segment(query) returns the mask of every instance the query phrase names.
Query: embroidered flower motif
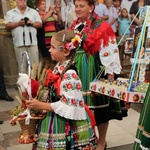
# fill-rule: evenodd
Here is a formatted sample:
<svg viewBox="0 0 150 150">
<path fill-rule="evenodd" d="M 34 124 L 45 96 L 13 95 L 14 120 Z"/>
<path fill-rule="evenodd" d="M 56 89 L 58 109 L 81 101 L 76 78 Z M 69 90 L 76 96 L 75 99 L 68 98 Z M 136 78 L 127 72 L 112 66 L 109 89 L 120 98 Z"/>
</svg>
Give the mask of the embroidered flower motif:
<svg viewBox="0 0 150 150">
<path fill-rule="evenodd" d="M 75 99 L 71 99 L 71 103 L 72 105 L 76 105 L 76 100 Z"/>
<path fill-rule="evenodd" d="M 79 90 L 81 90 L 82 87 L 80 83 L 77 83 L 76 85 L 76 89 Z"/>
<path fill-rule="evenodd" d="M 110 53 L 108 52 L 106 52 L 101 56 L 106 57 L 110 55 Z"/>
<path fill-rule="evenodd" d="M 64 103 L 68 103 L 68 99 L 67 101 L 66 97 L 62 96 L 62 100 Z"/>
<path fill-rule="evenodd" d="M 115 97 L 114 96 L 115 94 L 115 89 L 112 89 L 111 92 L 111 96 Z"/>
<path fill-rule="evenodd" d="M 65 127 L 65 131 L 66 135 L 69 135 L 70 127 L 69 122 L 66 122 Z"/>
<path fill-rule="evenodd" d="M 102 87 L 102 91 L 101 89 L 102 93 L 103 94 L 104 94 L 106 90 L 105 87 Z"/>
<path fill-rule="evenodd" d="M 81 99 L 79 102 L 79 106 L 83 106 L 83 101 Z"/>
<path fill-rule="evenodd" d="M 60 66 L 60 70 L 64 70 L 64 66 Z"/>
<path fill-rule="evenodd" d="M 96 84 L 94 84 L 93 86 L 92 84 L 92 88 L 95 92 L 96 91 L 96 87 L 97 89 Z"/>
<path fill-rule="evenodd" d="M 110 42 L 113 44 L 116 42 L 113 40 Z"/>
<path fill-rule="evenodd" d="M 72 85 L 73 84 L 69 83 L 67 84 L 66 85 L 67 90 L 68 89 L 72 89 Z"/>
<path fill-rule="evenodd" d="M 118 53 L 118 49 L 116 49 L 115 48 L 114 53 Z"/>
<path fill-rule="evenodd" d="M 126 97 L 126 93 L 123 92 L 121 98 L 123 101 Z"/>
<path fill-rule="evenodd" d="M 72 76 L 75 80 L 76 79 L 78 78 L 77 74 L 73 73 L 72 72 Z"/>
<path fill-rule="evenodd" d="M 141 94 L 141 99 L 140 101 L 142 104 L 145 97 L 142 95 Z"/>
<path fill-rule="evenodd" d="M 68 79 L 68 74 L 66 72 L 63 77 L 64 79 Z"/>
<path fill-rule="evenodd" d="M 149 64 L 149 58 L 145 58 L 144 61 L 145 59 L 145 64 Z"/>
<path fill-rule="evenodd" d="M 140 98 L 138 94 L 134 94 L 133 99 L 134 102 L 138 102 Z"/>
</svg>

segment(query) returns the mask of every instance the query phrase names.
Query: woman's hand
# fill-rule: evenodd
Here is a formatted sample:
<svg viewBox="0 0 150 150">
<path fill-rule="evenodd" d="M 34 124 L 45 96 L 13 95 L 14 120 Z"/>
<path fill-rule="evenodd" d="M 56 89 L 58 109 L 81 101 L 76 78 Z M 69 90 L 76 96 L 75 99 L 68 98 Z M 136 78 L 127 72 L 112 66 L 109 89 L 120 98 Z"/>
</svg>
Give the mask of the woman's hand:
<svg viewBox="0 0 150 150">
<path fill-rule="evenodd" d="M 52 4 L 49 9 L 50 12 L 50 9 L 53 13 L 54 12 L 56 5 Z"/>
<path fill-rule="evenodd" d="M 58 5 L 56 5 L 55 10 L 57 13 L 61 11 L 61 7 Z"/>
<path fill-rule="evenodd" d="M 33 98 L 34 99 L 29 100 L 26 100 L 26 106 L 30 109 L 34 109 L 37 110 L 35 109 L 40 109 L 40 104 L 42 103 L 38 100 Z"/>
</svg>

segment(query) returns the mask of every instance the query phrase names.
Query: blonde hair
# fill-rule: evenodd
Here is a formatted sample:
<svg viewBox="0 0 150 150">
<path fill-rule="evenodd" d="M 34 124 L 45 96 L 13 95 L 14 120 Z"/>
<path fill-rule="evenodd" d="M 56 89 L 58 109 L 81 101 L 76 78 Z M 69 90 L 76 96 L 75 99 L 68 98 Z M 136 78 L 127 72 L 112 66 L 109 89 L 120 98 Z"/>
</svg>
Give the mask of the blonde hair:
<svg viewBox="0 0 150 150">
<path fill-rule="evenodd" d="M 128 10 L 125 8 L 124 7 L 121 11 L 120 18 L 122 19 L 126 18 L 127 19 L 129 20 Z M 123 11 L 126 11 L 127 15 L 126 17 L 123 16 Z"/>
<path fill-rule="evenodd" d="M 76 33 L 75 35 L 74 31 L 70 30 L 62 30 L 58 32 L 53 36 L 54 39 L 58 41 L 60 46 L 61 46 L 67 42 L 71 42 L 71 40 L 75 37 Z M 61 74 L 61 78 L 62 77 L 68 68 L 72 65 L 76 55 L 76 49 L 72 49 L 74 50 L 71 50 L 69 55 L 68 58 L 69 60 L 70 58 L 70 61 Z"/>
<path fill-rule="evenodd" d="M 61 45 L 62 45 L 67 42 L 71 42 L 71 40 L 75 37 L 76 33 L 75 35 L 74 31 L 70 30 L 62 30 L 58 32 L 52 37 L 55 38 L 60 44 Z"/>
</svg>

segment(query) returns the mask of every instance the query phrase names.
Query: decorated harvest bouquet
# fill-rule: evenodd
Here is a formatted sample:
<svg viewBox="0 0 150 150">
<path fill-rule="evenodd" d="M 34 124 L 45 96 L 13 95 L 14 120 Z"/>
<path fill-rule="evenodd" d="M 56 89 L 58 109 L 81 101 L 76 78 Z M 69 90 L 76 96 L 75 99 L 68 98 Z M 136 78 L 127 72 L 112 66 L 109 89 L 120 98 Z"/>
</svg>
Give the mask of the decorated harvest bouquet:
<svg viewBox="0 0 150 150">
<path fill-rule="evenodd" d="M 44 65 L 44 63 L 43 62 L 38 65 L 40 66 L 33 65 L 31 70 L 29 58 L 27 52 L 25 51 L 22 55 L 22 62 L 21 66 L 22 70 L 18 78 L 17 83 L 21 96 L 22 97 L 18 100 L 21 102 L 21 106 L 15 106 L 17 107 L 12 110 L 11 109 L 12 119 L 11 118 L 10 123 L 11 125 L 15 125 L 17 121 L 19 122 L 21 129 L 21 133 L 18 139 L 18 142 L 24 144 L 35 142 L 38 140 L 38 137 L 36 133 L 37 125 L 38 121 L 44 117 L 45 113 L 40 110 L 30 110 L 26 107 L 25 100 L 31 100 L 32 98 L 36 98 L 41 100 L 42 101 L 46 101 L 48 94 L 48 87 L 45 86 L 43 81 L 45 81 L 44 79 L 46 76 L 46 71 L 49 66 Z"/>
</svg>

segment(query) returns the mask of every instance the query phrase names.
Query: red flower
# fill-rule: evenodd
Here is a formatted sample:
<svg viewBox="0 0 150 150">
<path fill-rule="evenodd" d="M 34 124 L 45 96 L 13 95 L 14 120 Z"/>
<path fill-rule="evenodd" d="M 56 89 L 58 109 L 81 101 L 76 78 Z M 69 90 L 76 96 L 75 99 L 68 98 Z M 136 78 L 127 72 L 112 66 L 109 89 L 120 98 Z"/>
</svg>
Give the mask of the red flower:
<svg viewBox="0 0 150 150">
<path fill-rule="evenodd" d="M 72 73 L 72 76 L 75 80 L 77 77 L 78 76 L 74 73 Z"/>
<path fill-rule="evenodd" d="M 115 48 L 114 53 L 118 53 L 118 49 L 116 49 Z"/>
<path fill-rule="evenodd" d="M 115 94 L 115 90 L 113 90 L 115 89 L 111 90 L 111 96 L 114 96 Z"/>
<path fill-rule="evenodd" d="M 104 54 L 105 57 L 109 55 L 108 51 L 107 53 L 106 51 Z"/>
<path fill-rule="evenodd" d="M 72 89 L 72 85 L 73 84 L 69 83 L 67 85 L 66 83 L 67 89 Z"/>
<path fill-rule="evenodd" d="M 79 106 L 83 106 L 83 101 L 81 99 L 79 102 Z"/>
<path fill-rule="evenodd" d="M 138 100 L 139 102 L 139 98 L 140 98 L 138 94 L 135 94 L 133 97 L 133 101 L 137 102 Z"/>
<path fill-rule="evenodd" d="M 68 74 L 66 72 L 63 77 L 65 79 L 69 78 L 68 77 Z"/>
<path fill-rule="evenodd" d="M 97 84 L 93 85 L 93 90 L 96 91 L 96 85 Z"/>
<path fill-rule="evenodd" d="M 144 99 L 144 97 L 145 96 L 141 95 L 141 99 Z"/>
<path fill-rule="evenodd" d="M 123 99 L 123 101 L 126 97 L 126 93 L 122 93 L 121 99 Z"/>
<path fill-rule="evenodd" d="M 63 102 L 67 103 L 69 101 L 66 99 L 67 98 L 63 96 L 62 99 Z"/>
<path fill-rule="evenodd" d="M 80 90 L 82 88 L 80 83 L 77 83 L 76 88 L 78 90 Z"/>
<path fill-rule="evenodd" d="M 75 99 L 71 99 L 71 104 L 76 105 L 76 103 Z"/>
<path fill-rule="evenodd" d="M 106 93 L 105 92 L 105 87 L 102 87 L 102 94 Z"/>
<path fill-rule="evenodd" d="M 62 66 L 61 65 L 60 70 L 64 70 L 64 66 Z"/>
</svg>

